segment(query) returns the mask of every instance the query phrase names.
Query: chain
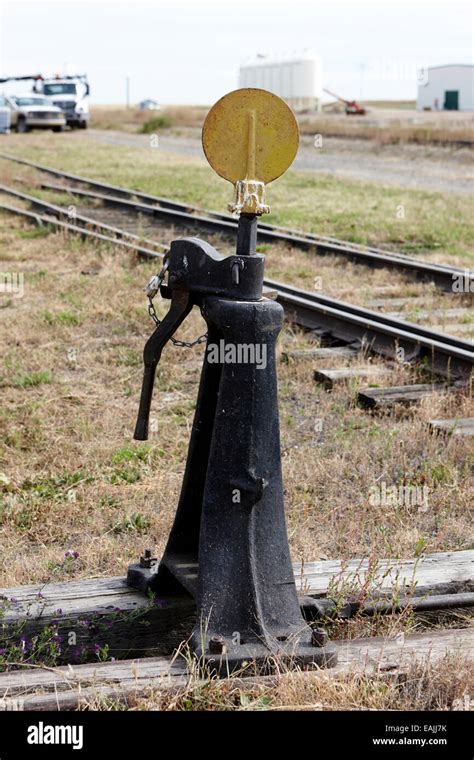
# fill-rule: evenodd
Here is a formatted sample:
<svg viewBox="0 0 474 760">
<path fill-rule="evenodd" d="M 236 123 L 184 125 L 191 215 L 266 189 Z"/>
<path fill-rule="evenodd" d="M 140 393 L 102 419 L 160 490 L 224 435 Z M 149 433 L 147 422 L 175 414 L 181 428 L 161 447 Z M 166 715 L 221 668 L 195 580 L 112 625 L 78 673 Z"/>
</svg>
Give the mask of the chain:
<svg viewBox="0 0 474 760">
<path fill-rule="evenodd" d="M 153 300 L 159 290 L 165 276 L 169 262 L 165 258 L 163 266 L 160 272 L 152 277 L 144 288 L 148 298 L 148 312 L 157 327 L 161 322 L 157 315 Z M 207 340 L 208 335 L 207 332 L 191 342 L 176 339 L 172 335 L 170 339 L 173 345 L 177 347 L 181 347 L 190 348 L 203 343 Z"/>
</svg>

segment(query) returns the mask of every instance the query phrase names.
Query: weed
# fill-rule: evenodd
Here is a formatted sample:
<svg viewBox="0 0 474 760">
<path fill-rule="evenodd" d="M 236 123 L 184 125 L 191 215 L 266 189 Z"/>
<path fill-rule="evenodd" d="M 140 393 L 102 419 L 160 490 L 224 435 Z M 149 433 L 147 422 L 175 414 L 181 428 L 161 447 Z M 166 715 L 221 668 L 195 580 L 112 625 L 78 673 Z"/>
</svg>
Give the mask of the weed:
<svg viewBox="0 0 474 760">
<path fill-rule="evenodd" d="M 146 444 L 142 444 L 135 446 L 129 444 L 122 447 L 116 451 L 112 458 L 112 464 L 119 464 L 125 462 L 134 462 L 138 461 L 143 462 L 148 462 L 150 458 L 151 446 Z"/>
<path fill-rule="evenodd" d="M 50 226 L 46 225 L 39 225 L 29 229 L 21 230 L 17 233 L 20 238 L 27 239 L 33 239 L 42 238 L 46 237 L 51 234 L 53 230 Z"/>
<path fill-rule="evenodd" d="M 158 130 L 171 127 L 172 123 L 170 119 L 163 115 L 159 115 L 161 116 L 156 116 L 149 119 L 144 123 L 139 131 L 142 133 L 148 134 L 153 133 Z"/>
<path fill-rule="evenodd" d="M 54 313 L 48 310 L 43 313 L 43 319 L 48 325 L 71 326 L 77 326 L 82 322 L 79 316 L 73 312 L 65 311 Z"/>
<path fill-rule="evenodd" d="M 150 521 L 147 517 L 140 513 L 133 513 L 133 514 L 125 516 L 123 520 L 115 524 L 113 528 L 114 533 L 119 534 L 129 532 L 133 532 L 142 533 L 148 531 L 150 527 Z"/>
<path fill-rule="evenodd" d="M 52 381 L 52 375 L 50 371 L 36 371 L 17 375 L 13 378 L 12 383 L 13 386 L 23 388 L 37 386 L 43 384 L 50 384 Z"/>
</svg>

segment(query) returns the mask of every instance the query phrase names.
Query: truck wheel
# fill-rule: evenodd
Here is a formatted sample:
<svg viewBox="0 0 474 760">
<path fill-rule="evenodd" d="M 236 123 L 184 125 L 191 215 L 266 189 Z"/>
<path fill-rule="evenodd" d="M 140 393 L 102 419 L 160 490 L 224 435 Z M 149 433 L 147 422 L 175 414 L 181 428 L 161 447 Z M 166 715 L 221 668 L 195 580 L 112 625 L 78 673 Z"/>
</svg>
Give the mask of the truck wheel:
<svg viewBox="0 0 474 760">
<path fill-rule="evenodd" d="M 18 119 L 16 127 L 16 132 L 19 133 L 26 133 L 28 130 L 28 128 L 26 120 L 24 117 Z"/>
<path fill-rule="evenodd" d="M 79 123 L 80 128 L 83 129 L 87 129 L 88 125 L 87 121 L 83 121 Z"/>
<path fill-rule="evenodd" d="M 52 131 L 55 132 L 63 132 L 64 130 L 64 126 L 60 125 L 62 126 L 56 126 L 52 128 Z"/>
</svg>

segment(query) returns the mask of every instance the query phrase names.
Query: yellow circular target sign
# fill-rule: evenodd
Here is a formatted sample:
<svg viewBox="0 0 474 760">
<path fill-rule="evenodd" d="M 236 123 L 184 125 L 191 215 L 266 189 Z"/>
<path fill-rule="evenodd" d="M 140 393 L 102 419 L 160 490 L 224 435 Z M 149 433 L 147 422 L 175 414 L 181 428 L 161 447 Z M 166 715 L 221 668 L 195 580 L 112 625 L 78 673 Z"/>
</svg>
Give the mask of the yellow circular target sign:
<svg viewBox="0 0 474 760">
<path fill-rule="evenodd" d="M 202 133 L 202 143 L 207 160 L 218 175 L 235 184 L 243 180 L 250 180 L 267 184 L 283 174 L 295 159 L 299 141 L 299 130 L 295 116 L 287 104 L 279 97 L 265 90 L 254 88 L 245 88 L 233 91 L 222 97 L 210 110 L 204 122 Z"/>
</svg>

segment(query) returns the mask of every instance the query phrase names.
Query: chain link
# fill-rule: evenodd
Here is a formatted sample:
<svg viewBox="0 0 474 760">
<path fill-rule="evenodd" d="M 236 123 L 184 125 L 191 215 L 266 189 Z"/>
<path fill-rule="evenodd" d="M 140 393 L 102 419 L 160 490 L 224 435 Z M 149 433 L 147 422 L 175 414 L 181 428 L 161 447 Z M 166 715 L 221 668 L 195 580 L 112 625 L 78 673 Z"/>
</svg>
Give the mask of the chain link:
<svg viewBox="0 0 474 760">
<path fill-rule="evenodd" d="M 148 312 L 157 327 L 161 322 L 157 315 L 153 300 L 156 295 L 159 291 L 168 267 L 169 260 L 165 259 L 163 266 L 160 272 L 152 277 L 144 288 L 148 298 Z M 181 347 L 190 348 L 202 343 L 206 342 L 208 336 L 207 332 L 191 342 L 177 339 L 172 336 L 170 338 L 173 345 L 177 347 Z"/>
</svg>

